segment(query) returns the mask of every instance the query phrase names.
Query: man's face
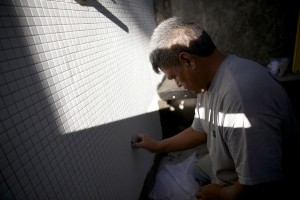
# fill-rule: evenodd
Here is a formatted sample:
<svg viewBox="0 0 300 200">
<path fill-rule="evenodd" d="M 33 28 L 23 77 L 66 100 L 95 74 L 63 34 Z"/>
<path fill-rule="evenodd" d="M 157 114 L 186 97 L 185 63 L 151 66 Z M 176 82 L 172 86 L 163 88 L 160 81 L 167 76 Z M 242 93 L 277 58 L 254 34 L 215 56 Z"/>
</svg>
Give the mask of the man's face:
<svg viewBox="0 0 300 200">
<path fill-rule="evenodd" d="M 174 80 L 177 86 L 179 87 L 183 87 L 188 90 L 196 94 L 200 93 L 204 91 L 204 87 L 202 83 L 201 82 L 201 77 L 200 79 L 192 68 L 185 66 L 181 66 L 179 67 L 165 67 L 161 68 L 161 70 L 166 76 L 169 80 Z"/>
</svg>

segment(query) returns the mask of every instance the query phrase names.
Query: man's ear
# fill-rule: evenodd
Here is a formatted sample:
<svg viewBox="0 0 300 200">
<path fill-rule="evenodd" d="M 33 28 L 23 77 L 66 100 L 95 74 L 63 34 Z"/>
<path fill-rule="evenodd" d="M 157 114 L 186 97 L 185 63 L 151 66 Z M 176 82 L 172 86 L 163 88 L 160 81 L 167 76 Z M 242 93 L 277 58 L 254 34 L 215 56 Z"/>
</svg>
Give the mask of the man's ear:
<svg viewBox="0 0 300 200">
<path fill-rule="evenodd" d="M 193 57 L 190 53 L 185 52 L 181 52 L 179 55 L 179 61 L 182 66 L 186 66 L 194 68 L 195 66 L 195 61 Z"/>
</svg>

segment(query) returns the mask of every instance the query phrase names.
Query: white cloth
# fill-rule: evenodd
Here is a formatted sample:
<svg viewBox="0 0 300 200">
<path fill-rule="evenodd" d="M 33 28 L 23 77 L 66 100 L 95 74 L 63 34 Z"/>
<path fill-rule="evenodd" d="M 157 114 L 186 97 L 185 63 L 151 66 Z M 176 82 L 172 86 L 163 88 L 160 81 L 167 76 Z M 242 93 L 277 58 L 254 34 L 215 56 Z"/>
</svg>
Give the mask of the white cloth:
<svg viewBox="0 0 300 200">
<path fill-rule="evenodd" d="M 177 163 L 170 163 L 167 159 L 163 159 L 158 170 L 156 177 L 155 183 L 153 188 L 149 195 L 150 198 L 154 200 L 190 200 L 195 199 L 195 194 L 199 189 L 199 184 L 195 181 L 193 173 L 196 162 L 196 153 L 194 152 L 187 158 L 181 162 Z"/>
</svg>

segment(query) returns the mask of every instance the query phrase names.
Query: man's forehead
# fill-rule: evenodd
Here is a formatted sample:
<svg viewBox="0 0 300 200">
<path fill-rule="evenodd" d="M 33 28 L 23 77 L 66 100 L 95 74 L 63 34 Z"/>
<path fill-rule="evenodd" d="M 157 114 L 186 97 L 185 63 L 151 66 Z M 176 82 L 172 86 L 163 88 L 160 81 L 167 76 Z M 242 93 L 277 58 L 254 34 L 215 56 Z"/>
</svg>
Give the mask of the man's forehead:
<svg viewBox="0 0 300 200">
<path fill-rule="evenodd" d="M 165 75 L 168 79 L 173 79 L 179 72 L 180 74 L 179 68 L 173 67 L 162 67 L 164 68 L 160 68 L 160 69 Z"/>
</svg>

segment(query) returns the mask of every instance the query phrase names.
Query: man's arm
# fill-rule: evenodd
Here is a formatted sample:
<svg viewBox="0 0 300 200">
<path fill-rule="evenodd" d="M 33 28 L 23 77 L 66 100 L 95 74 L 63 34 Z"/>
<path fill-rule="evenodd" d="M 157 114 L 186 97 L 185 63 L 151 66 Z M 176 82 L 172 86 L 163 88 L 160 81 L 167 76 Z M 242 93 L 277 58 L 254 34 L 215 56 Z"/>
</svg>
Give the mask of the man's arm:
<svg viewBox="0 0 300 200">
<path fill-rule="evenodd" d="M 153 140 L 151 137 L 146 134 L 139 134 L 134 137 L 133 144 L 132 143 L 133 148 L 142 148 L 146 149 L 151 152 L 155 153 L 172 152 L 184 150 L 192 148 L 200 144 L 202 144 L 206 142 L 206 134 L 204 133 L 198 132 L 193 129 L 190 127 L 183 131 L 169 138 L 164 139 L 160 141 Z"/>
<path fill-rule="evenodd" d="M 195 195 L 197 199 L 206 200 L 206 199 L 217 200 L 238 200 L 244 191 L 244 190 L 243 186 L 238 183 L 240 182 L 236 182 L 235 184 L 229 186 L 225 186 L 217 184 L 209 184 L 201 187 L 199 191 Z"/>
</svg>

